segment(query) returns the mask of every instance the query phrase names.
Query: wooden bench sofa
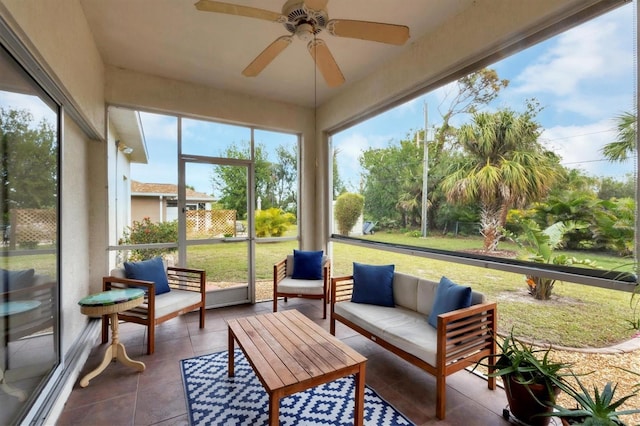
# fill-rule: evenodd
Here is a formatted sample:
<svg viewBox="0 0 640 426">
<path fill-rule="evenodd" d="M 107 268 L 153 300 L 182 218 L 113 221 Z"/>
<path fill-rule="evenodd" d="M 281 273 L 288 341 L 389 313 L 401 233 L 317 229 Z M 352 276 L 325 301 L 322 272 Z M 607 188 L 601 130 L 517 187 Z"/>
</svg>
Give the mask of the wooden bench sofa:
<svg viewBox="0 0 640 426">
<path fill-rule="evenodd" d="M 435 376 L 437 384 L 436 407 L 436 417 L 444 420 L 446 411 L 446 376 L 472 365 L 481 359 L 496 352 L 495 336 L 497 320 L 497 303 L 487 303 L 482 293 L 472 292 L 471 307 L 440 314 L 437 318 L 437 329 L 427 322 L 434 300 L 437 287 L 439 283 L 405 274 L 396 272 L 393 275 L 393 291 L 395 306 L 391 307 L 352 302 L 353 286 L 353 276 L 336 277 L 332 279 L 331 292 L 330 331 L 334 336 L 336 321 L 340 322 L 416 366 Z M 488 389 L 495 389 L 496 378 L 488 378 Z"/>
</svg>

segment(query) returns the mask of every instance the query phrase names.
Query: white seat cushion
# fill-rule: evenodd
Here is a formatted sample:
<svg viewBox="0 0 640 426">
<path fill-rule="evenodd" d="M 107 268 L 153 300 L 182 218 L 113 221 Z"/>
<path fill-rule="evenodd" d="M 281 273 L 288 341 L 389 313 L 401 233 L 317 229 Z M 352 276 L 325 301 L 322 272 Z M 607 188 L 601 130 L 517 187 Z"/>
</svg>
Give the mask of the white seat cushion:
<svg viewBox="0 0 640 426">
<path fill-rule="evenodd" d="M 162 317 L 166 315 L 180 310 L 200 302 L 201 296 L 199 292 L 172 289 L 172 292 L 164 293 L 155 297 L 155 319 Z M 130 310 L 126 311 L 126 314 L 144 318 L 148 316 L 148 303 L 144 303 Z"/>
<path fill-rule="evenodd" d="M 322 295 L 324 290 L 324 284 L 323 280 L 313 280 L 293 279 L 289 277 L 286 277 L 278 283 L 277 291 L 281 293 L 301 294 L 308 295 Z"/>
<path fill-rule="evenodd" d="M 431 365 L 435 365 L 436 357 L 437 333 L 435 329 L 428 324 L 425 315 L 397 306 L 395 308 L 349 302 L 335 303 L 335 312 L 351 322 L 384 339 L 396 347 L 421 359 Z"/>
</svg>

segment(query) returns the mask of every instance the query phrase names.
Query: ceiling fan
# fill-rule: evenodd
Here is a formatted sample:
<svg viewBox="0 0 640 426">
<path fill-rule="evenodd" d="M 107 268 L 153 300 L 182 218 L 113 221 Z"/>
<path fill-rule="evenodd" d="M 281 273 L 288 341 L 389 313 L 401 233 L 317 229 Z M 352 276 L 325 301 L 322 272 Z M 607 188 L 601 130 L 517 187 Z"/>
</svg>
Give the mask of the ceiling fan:
<svg viewBox="0 0 640 426">
<path fill-rule="evenodd" d="M 328 0 L 288 0 L 284 5 L 281 13 L 257 8 L 210 0 L 199 0 L 195 5 L 198 10 L 248 17 L 281 23 L 290 34 L 278 38 L 267 47 L 242 71 L 243 75 L 250 77 L 256 76 L 268 66 L 293 40 L 294 35 L 308 43 L 307 48 L 315 62 L 318 69 L 329 86 L 336 87 L 344 83 L 345 79 L 333 56 L 324 41 L 314 37 L 323 30 L 334 36 L 367 40 L 396 45 L 403 45 L 409 39 L 409 30 L 408 26 L 366 21 L 341 19 L 328 19 L 327 4 Z"/>
</svg>

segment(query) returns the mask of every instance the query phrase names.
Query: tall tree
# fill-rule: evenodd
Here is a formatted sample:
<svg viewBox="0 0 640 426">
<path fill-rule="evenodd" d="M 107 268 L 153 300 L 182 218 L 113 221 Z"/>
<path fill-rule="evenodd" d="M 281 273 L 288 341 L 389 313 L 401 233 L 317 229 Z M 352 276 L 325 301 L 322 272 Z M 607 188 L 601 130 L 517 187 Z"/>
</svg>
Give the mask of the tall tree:
<svg viewBox="0 0 640 426">
<path fill-rule="evenodd" d="M 338 167 L 338 155 L 340 152 L 340 148 L 334 148 L 332 155 L 332 174 L 333 200 L 336 200 L 339 195 L 347 191 L 346 186 L 340 175 Z"/>
<path fill-rule="evenodd" d="M 289 148 L 282 146 L 276 147 L 276 162 L 270 161 L 264 145 L 256 144 L 254 154 L 255 186 L 255 196 L 261 200 L 261 208 L 265 210 L 274 207 L 287 211 L 295 211 L 297 187 L 297 151 L 290 152 Z M 210 181 L 214 190 L 214 194 L 221 194 L 219 201 L 226 209 L 236 210 L 239 218 L 246 218 L 247 208 L 247 176 L 245 167 L 217 165 L 213 167 Z M 246 159 L 250 158 L 249 148 L 240 148 L 234 144 L 225 150 L 225 155 L 230 158 Z"/>
<path fill-rule="evenodd" d="M 297 145 L 291 150 L 283 145 L 276 148 L 276 162 L 271 165 L 273 171 L 272 175 L 275 180 L 273 188 L 273 205 L 287 212 L 296 213 L 297 201 Z"/>
<path fill-rule="evenodd" d="M 627 160 L 630 155 L 635 152 L 636 148 L 637 118 L 635 114 L 630 112 L 624 112 L 616 117 L 617 127 L 617 136 L 616 140 L 605 145 L 601 150 L 606 159 L 612 162 L 621 162 Z"/>
<path fill-rule="evenodd" d="M 523 207 L 528 203 L 542 198 L 548 192 L 558 175 L 558 158 L 547 150 L 538 142 L 539 126 L 534 120 L 536 112 L 535 105 L 529 103 L 525 113 L 520 114 L 508 109 L 500 110 L 494 113 L 485 112 L 473 114 L 473 123 L 461 126 L 458 132 L 458 140 L 466 155 L 466 161 L 457 166 L 442 182 L 448 201 L 456 203 L 478 203 L 480 207 L 481 232 L 484 237 L 483 250 L 493 251 L 502 237 L 501 229 L 504 227 L 508 210 L 513 207 Z"/>
<path fill-rule="evenodd" d="M 398 144 L 390 145 L 385 148 L 371 148 L 363 152 L 359 162 L 363 169 L 364 183 L 365 211 L 373 220 L 385 222 L 387 226 L 408 226 L 420 223 L 420 205 L 421 195 L 422 173 L 422 147 L 416 145 L 413 141 L 403 140 Z"/>
<path fill-rule="evenodd" d="M 437 155 L 450 144 L 455 144 L 455 129 L 451 125 L 451 120 L 456 116 L 462 114 L 472 114 L 478 111 L 479 107 L 486 105 L 498 97 L 500 91 L 508 86 L 510 80 L 500 79 L 495 69 L 483 68 L 457 80 L 452 90 L 445 95 L 438 106 L 438 110 L 442 119 L 441 125 L 436 129 L 434 137 L 435 146 L 435 150 L 434 154 Z"/>
<path fill-rule="evenodd" d="M 8 220 L 8 213 L 11 208 L 30 208 L 43 209 L 52 208 L 56 206 L 57 180 L 57 153 L 56 132 L 50 123 L 44 120 L 36 122 L 33 116 L 28 110 L 10 109 L 0 107 L 0 175 L 1 179 L 0 200 L 2 207 L 3 220 Z"/>
<path fill-rule="evenodd" d="M 509 86 L 509 81 L 505 79 L 500 79 L 496 71 L 490 68 L 484 68 L 464 76 L 451 85 L 451 89 L 445 94 L 437 108 L 442 121 L 434 130 L 433 139 L 429 142 L 428 211 L 428 223 L 430 228 L 441 224 L 445 211 L 451 208 L 446 205 L 444 194 L 438 189 L 457 147 L 456 128 L 451 124 L 455 117 L 474 113 L 497 98 L 501 90 Z"/>
</svg>

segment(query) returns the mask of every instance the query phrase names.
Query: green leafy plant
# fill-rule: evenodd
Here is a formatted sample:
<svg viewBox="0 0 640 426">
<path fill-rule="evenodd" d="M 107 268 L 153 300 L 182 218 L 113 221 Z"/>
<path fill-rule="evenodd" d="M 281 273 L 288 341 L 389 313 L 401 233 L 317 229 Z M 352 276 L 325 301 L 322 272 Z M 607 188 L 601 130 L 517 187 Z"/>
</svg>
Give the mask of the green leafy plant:
<svg viewBox="0 0 640 426">
<path fill-rule="evenodd" d="M 265 210 L 257 210 L 255 213 L 255 219 L 256 235 L 259 237 L 265 237 L 269 236 L 276 237 L 280 237 L 288 230 L 292 223 L 295 223 L 295 216 L 291 213 L 286 213 L 278 208 L 270 208 Z"/>
<path fill-rule="evenodd" d="M 503 229 L 504 235 L 529 253 L 522 258 L 531 262 L 559 265 L 583 265 L 597 268 L 596 262 L 589 259 L 581 259 L 561 253 L 556 255 L 555 250 L 562 247 L 564 235 L 569 232 L 586 226 L 571 221 L 565 222 L 557 222 L 542 230 L 534 220 L 526 219 L 519 223 L 522 230 L 522 234 L 516 235 Z M 526 281 L 530 293 L 538 300 L 548 300 L 551 296 L 556 279 L 532 275 L 526 275 Z"/>
<path fill-rule="evenodd" d="M 178 226 L 177 221 L 163 222 L 152 222 L 149 217 L 145 217 L 142 221 L 134 221 L 132 225 L 125 230 L 123 238 L 118 242 L 122 245 L 129 245 L 159 243 L 163 243 L 168 242 L 177 243 L 178 239 Z M 176 248 L 143 248 L 131 250 L 128 257 L 129 261 L 140 261 L 175 252 Z"/>
<path fill-rule="evenodd" d="M 610 382 L 606 383 L 601 391 L 594 385 L 592 395 L 576 374 L 572 373 L 571 374 L 578 387 L 571 385 L 566 379 L 560 380 L 554 380 L 555 384 L 566 394 L 576 401 L 577 406 L 574 408 L 566 408 L 552 403 L 551 406 L 555 411 L 551 413 L 546 413 L 543 415 L 557 417 L 563 419 L 564 424 L 573 424 L 599 426 L 621 426 L 626 424 L 620 418 L 620 416 L 640 413 L 640 409 L 618 410 L 626 401 L 633 397 L 637 396 L 637 391 L 614 400 L 617 385 Z"/>
<path fill-rule="evenodd" d="M 348 235 L 362 213 L 364 205 L 364 197 L 358 194 L 352 193 L 342 193 L 336 200 L 334 210 L 335 217 L 338 225 L 340 235 Z"/>
<path fill-rule="evenodd" d="M 516 339 L 513 334 L 513 329 L 509 334 L 502 339 L 502 342 L 496 341 L 499 351 L 493 357 L 495 358 L 494 371 L 488 375 L 494 377 L 512 375 L 518 383 L 525 384 L 543 384 L 550 388 L 556 380 L 563 376 L 562 370 L 569 367 L 569 364 L 564 363 L 554 362 L 549 358 L 550 349 L 537 349 L 532 345 L 524 343 Z"/>
<path fill-rule="evenodd" d="M 556 384 L 566 374 L 562 371 L 571 365 L 565 363 L 552 361 L 549 356 L 551 349 L 537 349 L 530 345 L 518 341 L 511 330 L 510 334 L 504 337 L 501 342 L 496 341 L 499 350 L 496 354 L 487 356 L 477 364 L 489 368 L 489 377 L 502 377 L 510 409 L 519 420 L 529 424 L 548 424 L 548 418 L 539 417 L 539 414 L 550 411 L 550 406 L 555 403 L 559 390 Z"/>
</svg>

